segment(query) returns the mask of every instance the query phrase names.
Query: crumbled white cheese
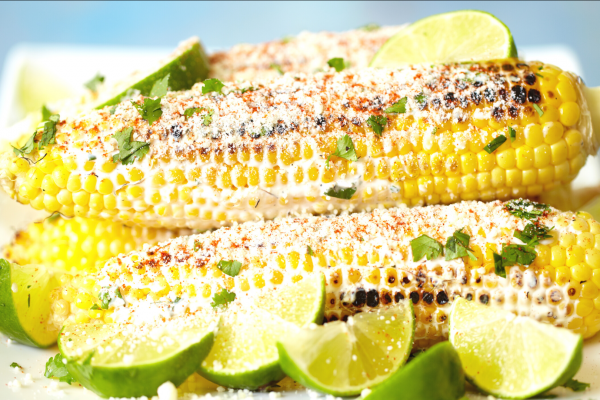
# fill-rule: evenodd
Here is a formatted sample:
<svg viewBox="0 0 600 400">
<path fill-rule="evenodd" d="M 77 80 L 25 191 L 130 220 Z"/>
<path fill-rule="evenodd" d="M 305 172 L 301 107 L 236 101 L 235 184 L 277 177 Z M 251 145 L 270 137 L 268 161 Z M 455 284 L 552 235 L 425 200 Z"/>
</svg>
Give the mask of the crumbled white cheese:
<svg viewBox="0 0 600 400">
<path fill-rule="evenodd" d="M 158 397 L 159 400 L 177 400 L 178 396 L 177 393 L 177 389 L 174 384 L 168 381 L 159 386 L 157 391 Z"/>
</svg>

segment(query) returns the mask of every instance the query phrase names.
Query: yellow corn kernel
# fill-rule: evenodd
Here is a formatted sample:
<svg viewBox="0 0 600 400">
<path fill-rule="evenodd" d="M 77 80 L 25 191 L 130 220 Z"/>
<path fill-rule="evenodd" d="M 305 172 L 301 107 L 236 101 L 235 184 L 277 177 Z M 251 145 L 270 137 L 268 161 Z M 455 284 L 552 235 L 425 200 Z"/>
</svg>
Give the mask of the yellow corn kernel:
<svg viewBox="0 0 600 400">
<path fill-rule="evenodd" d="M 45 174 L 39 169 L 35 167 L 32 167 L 27 173 L 27 182 L 28 182 L 30 186 L 37 188 L 41 188 L 42 183 L 45 176 Z"/>
<path fill-rule="evenodd" d="M 264 281 L 262 273 L 258 273 L 254 275 L 252 279 L 253 279 L 254 286 L 259 289 L 264 287 L 265 285 L 265 281 Z"/>
<path fill-rule="evenodd" d="M 555 270 L 556 278 L 555 276 L 555 281 L 559 286 L 563 286 L 568 283 L 571 277 L 570 273 L 570 269 L 566 267 L 557 267 Z"/>
<path fill-rule="evenodd" d="M 358 283 L 361 279 L 362 277 L 360 271 L 350 268 L 348 271 L 348 280 L 353 284 L 354 284 Z"/>
<path fill-rule="evenodd" d="M 88 205 L 90 197 L 90 194 L 85 191 L 81 190 L 73 194 L 72 198 L 74 203 L 79 206 L 84 206 Z"/>
<path fill-rule="evenodd" d="M 12 174 L 17 175 L 19 175 L 25 173 L 29 170 L 29 164 L 24 158 L 18 157 L 12 159 L 10 164 L 9 166 L 9 170 Z"/>
<path fill-rule="evenodd" d="M 576 306 L 576 314 L 582 317 L 586 317 L 587 315 L 591 314 L 594 309 L 595 309 L 593 301 L 590 299 L 584 298 L 580 298 Z"/>
<path fill-rule="evenodd" d="M 90 308 L 93 304 L 93 298 L 89 293 L 81 291 L 77 295 L 75 299 L 75 303 L 76 307 L 80 309 L 89 310 Z"/>
<path fill-rule="evenodd" d="M 89 315 L 84 311 L 82 311 L 78 313 L 75 318 L 75 322 L 80 323 L 89 323 L 90 321 Z"/>
<path fill-rule="evenodd" d="M 270 278 L 271 283 L 276 284 L 281 284 L 283 281 L 284 276 L 283 275 L 280 271 L 276 270 L 273 270 L 271 280 Z"/>
<path fill-rule="evenodd" d="M 566 234 L 562 234 L 559 241 L 560 245 L 566 248 L 567 248 L 576 244 L 577 244 L 577 235 L 576 235 L 572 233 L 564 233 Z"/>
<path fill-rule="evenodd" d="M 64 166 L 60 166 L 55 169 L 52 173 L 52 177 L 55 184 L 60 188 L 66 188 L 69 180 L 70 174 L 70 173 Z"/>
<path fill-rule="evenodd" d="M 152 184 L 155 186 L 162 186 L 166 184 L 166 181 L 164 177 L 164 172 L 159 170 L 155 174 L 152 178 Z M 206 176 L 205 174 L 205 179 L 208 183 L 212 185 L 214 182 L 214 178 L 212 182 L 213 183 L 209 183 L 209 179 L 207 170 L 211 169 L 210 168 L 206 170 L 205 169 Z"/>
<path fill-rule="evenodd" d="M 568 159 L 572 159 L 581 153 L 583 142 L 583 137 L 581 133 L 577 130 L 572 129 L 567 131 L 564 138 L 567 145 L 568 153 Z"/>
<path fill-rule="evenodd" d="M 585 250 L 585 262 L 593 269 L 595 269 L 600 268 L 600 251 L 594 248 L 590 248 Z"/>
<path fill-rule="evenodd" d="M 91 194 L 96 192 L 97 178 L 95 175 L 91 174 L 85 178 L 83 186 L 83 189 L 87 192 Z"/>
<path fill-rule="evenodd" d="M 583 298 L 592 299 L 592 300 L 596 298 L 600 294 L 600 290 L 593 282 L 589 281 L 587 282 L 582 283 L 581 288 L 581 295 Z"/>
<path fill-rule="evenodd" d="M 55 183 L 51 175 L 46 175 L 43 179 L 41 187 L 42 191 L 46 194 L 53 195 L 53 196 L 57 194 L 60 190 L 60 189 Z"/>
<path fill-rule="evenodd" d="M 556 90 L 560 97 L 563 102 L 575 102 L 577 99 L 577 95 L 572 83 L 565 75 L 560 75 L 558 84 L 556 86 Z M 560 77 L 565 77 L 565 79 L 560 79 Z"/>
<path fill-rule="evenodd" d="M 309 254 L 305 254 L 305 258 L 303 262 L 303 269 L 308 272 L 312 272 L 314 267 L 313 261 L 311 256 Z"/>
<path fill-rule="evenodd" d="M 366 279 L 369 282 L 373 284 L 379 284 L 381 277 L 379 268 L 373 268 L 370 272 Z"/>
<path fill-rule="evenodd" d="M 573 245 L 566 249 L 566 266 L 571 267 L 584 262 L 585 258 L 585 250 L 581 247 L 577 245 Z"/>
<path fill-rule="evenodd" d="M 525 170 L 531 168 L 534 164 L 534 154 L 533 149 L 527 146 L 522 146 L 516 149 L 516 165 L 518 169 Z"/>
<path fill-rule="evenodd" d="M 290 264 L 291 268 L 295 269 L 298 267 L 299 263 L 299 253 L 293 251 L 289 253 L 287 257 L 288 259 L 288 263 Z"/>
<path fill-rule="evenodd" d="M 100 181 L 98 188 L 98 192 L 104 195 L 107 195 L 112 193 L 114 188 L 113 184 L 110 180 L 105 178 Z"/>
<path fill-rule="evenodd" d="M 243 291 L 248 291 L 250 288 L 250 286 L 247 279 L 246 278 L 242 278 L 239 280 L 240 288 Z"/>
</svg>

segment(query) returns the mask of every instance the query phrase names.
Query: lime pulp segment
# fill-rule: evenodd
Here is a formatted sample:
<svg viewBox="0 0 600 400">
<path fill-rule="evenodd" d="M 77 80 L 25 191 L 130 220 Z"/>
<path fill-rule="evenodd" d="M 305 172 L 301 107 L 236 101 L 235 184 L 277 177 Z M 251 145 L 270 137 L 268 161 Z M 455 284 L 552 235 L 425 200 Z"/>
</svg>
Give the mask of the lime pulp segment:
<svg viewBox="0 0 600 400">
<path fill-rule="evenodd" d="M 405 362 L 412 348 L 414 333 L 414 314 L 411 301 L 404 301 L 393 307 L 380 309 L 376 311 L 361 313 L 348 319 L 347 323 L 336 321 L 320 327 L 310 327 L 281 338 L 278 344 L 281 365 L 286 374 L 298 382 L 308 387 L 322 392 L 339 396 L 350 396 L 360 394 L 362 390 L 382 383 L 398 370 Z"/>
<path fill-rule="evenodd" d="M 214 331 L 218 323 L 218 319 L 210 316 L 188 316 L 154 324 L 137 325 L 126 323 L 102 324 L 75 324 L 65 326 L 60 334 L 58 342 L 61 353 L 67 360 L 67 370 L 80 384 L 102 397 L 136 397 L 156 395 L 158 387 L 168 381 L 178 386 L 193 374 L 210 350 L 214 339 Z"/>
<path fill-rule="evenodd" d="M 378 68 L 397 68 L 412 64 L 462 62 L 482 61 L 512 57 L 517 57 L 517 51 L 510 31 L 504 23 L 491 14 L 475 10 L 464 10 L 434 15 L 420 20 L 410 25 L 396 34 L 385 43 L 372 59 L 370 66 Z"/>
<path fill-rule="evenodd" d="M 24 344 L 36 347 L 48 347 L 55 343 L 58 333 L 52 324 L 48 324 L 51 310 L 49 299 L 51 291 L 59 285 L 58 280 L 52 271 L 41 265 L 32 265 L 22 266 L 10 263 L 4 259 L 0 259 L 0 305 L 3 305 L 0 320 L 0 331 L 12 339 Z"/>
<path fill-rule="evenodd" d="M 310 323 L 321 323 L 323 318 L 325 295 L 325 283 L 323 275 L 319 274 L 257 297 L 248 305 L 242 305 L 238 302 L 231 303 L 223 316 L 213 348 L 198 370 L 199 374 L 216 383 L 227 387 L 254 390 L 282 379 L 285 375 L 280 366 L 276 343 L 281 338 L 289 335 Z"/>
<path fill-rule="evenodd" d="M 507 311 L 476 304 L 464 299 L 460 299 L 454 303 L 450 316 L 450 341 L 459 354 L 467 378 L 476 386 L 483 391 L 502 398 L 523 399 L 539 394 L 563 384 L 575 375 L 581 365 L 583 340 L 582 336 L 565 329 L 542 323 L 526 317 L 518 317 Z"/>
</svg>

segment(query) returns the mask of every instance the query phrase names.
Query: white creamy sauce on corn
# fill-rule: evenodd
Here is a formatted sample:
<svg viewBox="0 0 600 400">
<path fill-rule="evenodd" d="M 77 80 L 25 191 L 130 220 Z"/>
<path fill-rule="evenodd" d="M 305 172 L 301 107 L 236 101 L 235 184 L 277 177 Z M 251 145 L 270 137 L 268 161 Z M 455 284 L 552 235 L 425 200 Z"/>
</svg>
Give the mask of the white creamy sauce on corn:
<svg viewBox="0 0 600 400">
<path fill-rule="evenodd" d="M 569 284 L 558 284 L 541 265 L 506 267 L 506 279 L 494 274 L 494 265 L 485 259 L 486 250 L 490 245 L 499 254 L 503 245 L 523 243 L 513 237 L 515 230 L 523 230 L 531 221 L 515 217 L 505 210 L 505 203 L 497 201 L 492 203 L 466 202 L 454 205 L 397 209 L 329 218 L 325 217 L 298 218 L 262 223 L 249 223 L 208 233 L 179 238 L 111 259 L 97 275 L 99 285 L 107 287 L 119 287 L 126 301 L 115 306 L 115 321 L 131 321 L 137 323 L 170 318 L 202 309 L 210 309 L 215 294 L 226 288 L 237 295 L 231 306 L 247 304 L 258 295 L 269 293 L 276 298 L 278 288 L 314 273 L 325 273 L 327 284 L 326 319 L 341 319 L 358 311 L 377 307 L 409 298 L 413 301 L 417 317 L 416 340 L 440 339 L 447 336 L 447 317 L 454 298 L 460 296 L 554 324 L 567 327 L 577 316 L 574 310 L 578 300 Z M 444 244 L 460 228 L 470 236 L 470 245 L 479 259 L 475 262 L 462 258 L 446 261 L 443 256 L 430 260 L 413 261 L 411 241 L 424 234 Z M 550 209 L 537 220 L 542 225 L 554 228 L 546 242 L 556 246 L 569 233 L 583 234 L 574 227 L 591 226 L 580 217 Z M 221 273 L 216 264 L 223 260 L 235 260 L 242 263 L 241 272 L 233 278 Z"/>
</svg>

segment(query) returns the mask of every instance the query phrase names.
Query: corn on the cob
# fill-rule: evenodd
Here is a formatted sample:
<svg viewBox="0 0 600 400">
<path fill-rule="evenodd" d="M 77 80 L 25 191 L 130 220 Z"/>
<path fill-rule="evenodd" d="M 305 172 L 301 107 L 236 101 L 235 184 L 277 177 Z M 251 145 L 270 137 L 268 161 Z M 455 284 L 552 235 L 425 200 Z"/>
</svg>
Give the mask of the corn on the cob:
<svg viewBox="0 0 600 400">
<path fill-rule="evenodd" d="M 523 200 L 491 203 L 465 202 L 447 206 L 435 206 L 395 209 L 328 218 L 311 217 L 242 225 L 193 236 L 177 238 L 145 250 L 119 256 L 107 262 L 97 275 L 84 277 L 63 275 L 65 286 L 53 293 L 54 324 L 84 322 L 94 319 L 109 321 L 157 315 L 164 316 L 208 306 L 223 289 L 234 292 L 238 302 L 269 290 L 275 297 L 277 288 L 316 273 L 325 273 L 327 285 L 326 319 L 330 321 L 344 318 L 359 311 L 409 298 L 413 301 L 417 320 L 416 331 L 417 346 L 423 347 L 447 337 L 447 316 L 454 298 L 460 296 L 571 329 L 589 338 L 600 329 L 600 224 L 584 213 L 562 212 Z M 429 260 L 418 258 L 414 240 L 425 234 L 442 245 L 446 242 L 446 258 L 432 254 Z M 506 258 L 505 251 L 535 252 L 535 259 L 528 265 L 504 263 L 502 268 L 496 269 L 495 252 Z M 451 258 L 447 240 L 458 232 L 471 236 L 465 245 L 473 257 Z M 526 233 L 529 223 L 544 229 L 548 237 L 526 246 L 513 236 L 518 230 Z M 101 289 L 106 293 L 120 292 L 126 302 L 110 303 L 110 309 L 91 309 Z M 239 275 L 223 273 L 222 261 L 236 261 L 242 264 Z M 507 277 L 500 276 L 503 267 Z M 505 247 L 512 243 L 520 246 Z"/>
<path fill-rule="evenodd" d="M 161 229 L 134 227 L 129 227 L 117 222 L 77 217 L 70 219 L 50 217 L 44 221 L 30 224 L 27 228 L 22 231 L 17 232 L 12 242 L 3 249 L 3 257 L 20 265 L 35 264 L 41 264 L 61 270 L 93 273 L 108 259 L 122 253 L 126 253 L 141 248 L 146 244 L 151 245 L 182 235 L 192 233 L 184 230 L 176 230 L 172 231 Z"/>
<path fill-rule="evenodd" d="M 313 73 L 325 68 L 328 60 L 338 57 L 343 58 L 350 68 L 362 68 L 366 67 L 379 48 L 392 36 L 405 26 L 389 26 L 385 27 L 367 26 L 363 28 L 340 33 L 326 32 L 313 33 L 309 32 L 302 32 L 296 36 L 259 44 L 239 44 L 228 50 L 214 53 L 209 56 L 210 72 L 209 77 L 232 82 L 249 80 L 253 81 L 277 78 L 283 72 L 294 72 Z"/>
<path fill-rule="evenodd" d="M 571 181 L 597 147 L 585 99 L 581 93 L 581 83 L 571 74 L 538 62 L 527 65 L 513 59 L 496 62 L 464 65 L 416 66 L 401 70 L 363 70 L 356 72 L 329 72 L 312 75 L 288 75 L 253 90 L 243 92 L 244 85 L 227 84 L 223 93 L 202 94 L 202 90 L 222 90 L 198 85 L 189 92 L 171 93 L 162 99 L 162 117 L 150 126 L 131 103 L 121 103 L 112 114 L 109 108 L 57 123 L 56 144 L 49 144 L 45 158 L 35 150 L 27 159 L 6 153 L 0 160 L 0 183 L 13 197 L 38 209 L 57 210 L 68 216 L 98 216 L 145 226 L 184 227 L 207 229 L 230 223 L 295 214 L 369 210 L 379 207 L 448 203 L 464 200 L 490 200 L 535 196 L 559 184 Z M 135 143 L 149 143 L 149 154 L 127 165 L 112 159 L 125 151 L 112 136 L 132 131 Z"/>
</svg>

